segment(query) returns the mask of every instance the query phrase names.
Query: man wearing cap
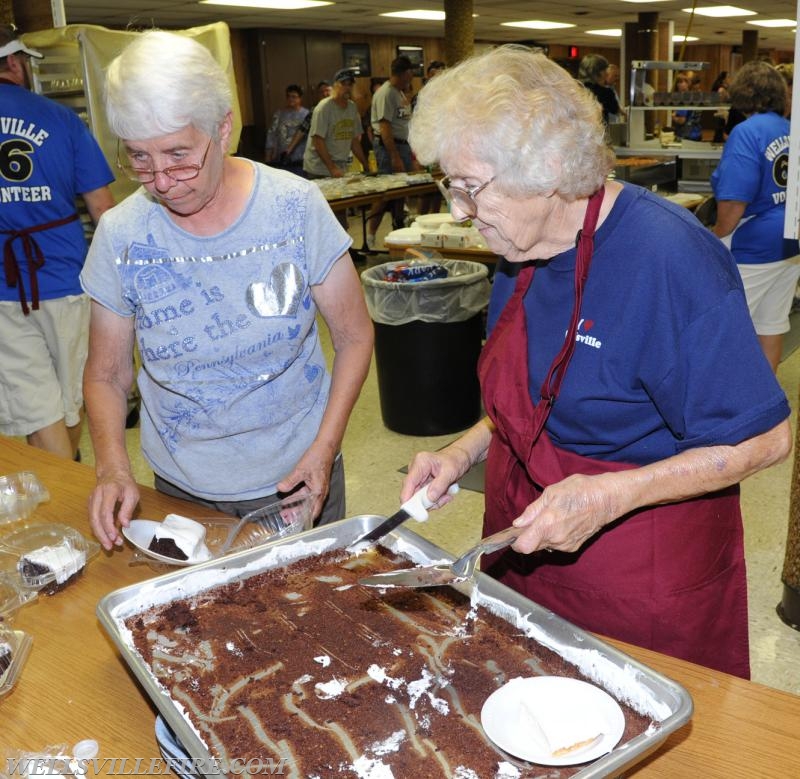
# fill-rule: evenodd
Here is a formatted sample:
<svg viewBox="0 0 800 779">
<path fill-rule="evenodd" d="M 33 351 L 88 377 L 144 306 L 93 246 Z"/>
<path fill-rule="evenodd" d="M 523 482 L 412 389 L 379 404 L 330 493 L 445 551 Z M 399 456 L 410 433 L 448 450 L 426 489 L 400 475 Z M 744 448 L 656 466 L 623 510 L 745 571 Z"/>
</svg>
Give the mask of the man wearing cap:
<svg viewBox="0 0 800 779">
<path fill-rule="evenodd" d="M 374 95 L 371 110 L 371 119 L 375 145 L 375 151 L 379 173 L 388 174 L 399 172 L 406 172 L 419 168 L 412 157 L 408 139 L 408 127 L 411 114 L 411 106 L 406 94 L 413 77 L 413 65 L 408 57 L 401 55 L 391 62 L 391 74 L 389 80 L 380 86 Z M 374 248 L 376 233 L 386 209 L 390 208 L 393 212 L 393 227 L 402 227 L 403 200 L 393 200 L 390 205 L 379 206 L 370 216 L 367 238 L 367 242 L 370 249 Z"/>
<path fill-rule="evenodd" d="M 87 243 L 75 203 L 76 195 L 82 195 L 94 223 L 115 203 L 107 185 L 115 179 L 99 147 L 77 114 L 56 102 L 31 92 L 30 58 L 42 58 L 42 54 L 24 45 L 11 27 L 0 27 L 0 239 L 3 243 L 3 277 L 0 292 L 0 433 L 11 436 L 26 436 L 29 444 L 68 458 L 76 457 L 82 422 L 82 375 L 88 347 L 89 298 L 82 292 L 78 278 L 86 256 Z"/>
<path fill-rule="evenodd" d="M 332 95 L 322 100 L 313 111 L 309 134 L 309 138 L 303 160 L 303 169 L 310 178 L 341 177 L 345 175 L 353 155 L 360 161 L 364 169 L 368 170 L 368 162 L 360 143 L 361 123 L 357 107 L 350 97 L 357 71 L 353 69 L 341 69 L 335 75 Z"/>
</svg>

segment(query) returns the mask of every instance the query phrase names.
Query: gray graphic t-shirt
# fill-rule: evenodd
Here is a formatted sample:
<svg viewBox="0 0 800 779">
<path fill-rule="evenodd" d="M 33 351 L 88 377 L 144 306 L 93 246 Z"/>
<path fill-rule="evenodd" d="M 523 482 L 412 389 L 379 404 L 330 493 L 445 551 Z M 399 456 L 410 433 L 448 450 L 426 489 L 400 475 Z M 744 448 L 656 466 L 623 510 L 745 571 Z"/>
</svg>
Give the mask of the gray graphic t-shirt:
<svg viewBox="0 0 800 779">
<path fill-rule="evenodd" d="M 319 340 L 311 286 L 320 284 L 351 243 L 316 186 L 289 173 L 253 163 L 256 171 L 253 195 L 239 219 L 223 233 L 208 237 L 193 235 L 176 226 L 161 207 L 142 188 L 104 215 L 96 231 L 81 278 L 83 289 L 95 300 L 120 316 L 135 318 L 135 334 L 142 362 L 137 381 L 143 402 L 141 429 L 142 451 L 155 472 L 186 491 L 209 500 L 245 500 L 274 493 L 276 483 L 289 472 L 316 436 L 331 384 Z"/>
</svg>

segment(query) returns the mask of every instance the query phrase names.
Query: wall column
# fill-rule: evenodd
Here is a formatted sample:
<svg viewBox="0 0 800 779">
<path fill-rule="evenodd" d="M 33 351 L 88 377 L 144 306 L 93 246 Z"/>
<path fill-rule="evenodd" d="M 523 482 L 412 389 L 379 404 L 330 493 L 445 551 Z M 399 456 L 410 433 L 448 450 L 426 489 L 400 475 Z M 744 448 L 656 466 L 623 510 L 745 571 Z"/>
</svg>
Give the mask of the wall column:
<svg viewBox="0 0 800 779">
<path fill-rule="evenodd" d="M 758 35 L 759 31 L 757 29 L 753 30 L 745 29 L 742 34 L 742 58 L 743 64 L 758 59 Z"/>
<path fill-rule="evenodd" d="M 444 0 L 444 8 L 446 16 L 444 24 L 446 65 L 451 66 L 472 55 L 474 50 L 473 0 Z"/>
</svg>

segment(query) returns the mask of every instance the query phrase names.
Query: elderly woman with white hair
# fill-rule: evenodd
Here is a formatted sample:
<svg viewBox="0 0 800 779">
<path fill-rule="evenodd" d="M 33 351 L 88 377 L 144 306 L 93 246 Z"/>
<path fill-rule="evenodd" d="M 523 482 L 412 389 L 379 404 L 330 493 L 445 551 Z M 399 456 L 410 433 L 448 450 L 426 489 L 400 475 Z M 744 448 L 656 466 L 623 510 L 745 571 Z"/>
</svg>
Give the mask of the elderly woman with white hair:
<svg viewBox="0 0 800 779">
<path fill-rule="evenodd" d="M 227 78 L 206 47 L 186 36 L 153 30 L 139 36 L 108 67 L 104 102 L 110 127 L 119 137 L 118 168 L 142 186 L 101 220 L 80 280 L 92 300 L 89 356 L 84 378 L 86 402 L 97 465 L 97 486 L 90 498 L 90 520 L 94 533 L 107 550 L 122 542 L 117 525 L 127 525 L 139 498 L 125 444 L 126 393 L 133 380 L 132 352 L 136 341 L 143 365 L 137 380 L 142 399 L 141 445 L 160 491 L 239 516 L 297 488 L 317 494 L 313 511 L 325 522 L 344 516 L 344 475 L 340 447 L 345 427 L 367 372 L 372 350 L 372 327 L 348 248 L 351 243 L 316 186 L 292 174 L 231 156 L 232 98 Z M 330 331 L 334 352 L 332 373 L 328 373 L 316 321 L 319 312 Z"/>
<path fill-rule="evenodd" d="M 518 46 L 504 46 L 450 68 L 421 90 L 409 140 L 422 164 L 438 161 L 446 175 L 441 184 L 456 220 L 470 219 L 500 260 L 489 307 L 489 335 L 478 368 L 487 417 L 441 451 L 416 454 L 401 492 L 404 499 L 428 481 L 428 497 L 446 502 L 445 490 L 474 464 L 486 459 L 484 531 L 488 534 L 513 525 L 520 531 L 513 547 L 486 559 L 488 573 L 583 628 L 746 677 L 749 671 L 745 572 L 738 481 L 787 457 L 791 446 L 788 402 L 763 356 L 750 322 L 741 282 L 729 251 L 690 214 L 642 188 L 606 179 L 614 158 L 604 141 L 599 106 L 585 89 L 553 61 Z"/>
</svg>

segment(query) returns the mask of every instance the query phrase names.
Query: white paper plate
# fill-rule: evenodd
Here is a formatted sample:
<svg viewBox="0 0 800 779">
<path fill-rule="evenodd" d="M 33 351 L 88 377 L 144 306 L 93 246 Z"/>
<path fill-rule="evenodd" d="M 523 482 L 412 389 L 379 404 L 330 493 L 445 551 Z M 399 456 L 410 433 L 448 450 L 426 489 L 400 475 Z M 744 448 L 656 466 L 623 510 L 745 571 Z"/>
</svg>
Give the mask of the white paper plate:
<svg viewBox="0 0 800 779">
<path fill-rule="evenodd" d="M 540 765 L 563 766 L 589 762 L 611 751 L 622 737 L 625 727 L 624 715 L 618 703 L 602 689 L 586 682 L 565 677 L 540 676 L 513 679 L 494 692 L 484 703 L 481 714 L 481 722 L 488 737 L 500 748 L 514 756 Z M 529 709 L 537 714 L 537 719 L 555 711 L 592 712 L 602 723 L 602 736 L 586 748 L 561 756 L 553 756 L 542 734 L 536 734 L 521 709 L 523 700 Z"/>
</svg>

